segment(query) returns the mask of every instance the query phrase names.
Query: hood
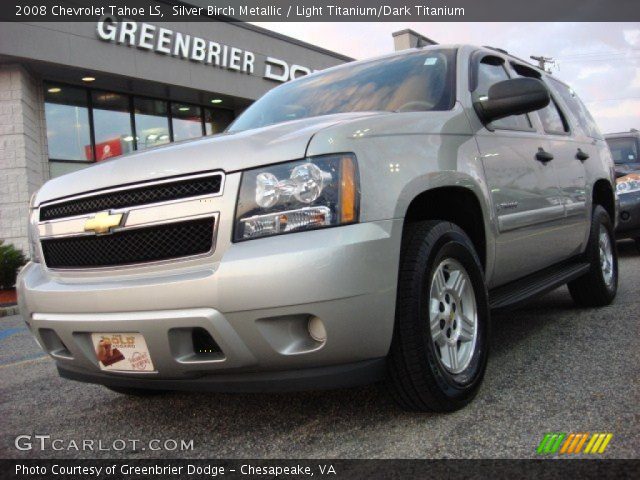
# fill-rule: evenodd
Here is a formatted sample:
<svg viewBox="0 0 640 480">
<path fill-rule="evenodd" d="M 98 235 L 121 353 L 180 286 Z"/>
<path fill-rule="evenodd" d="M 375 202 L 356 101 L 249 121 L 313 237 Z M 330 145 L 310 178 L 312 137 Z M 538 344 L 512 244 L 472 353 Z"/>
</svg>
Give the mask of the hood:
<svg viewBox="0 0 640 480">
<path fill-rule="evenodd" d="M 329 115 L 291 121 L 251 130 L 227 133 L 201 139 L 181 142 L 130 154 L 98 163 L 90 167 L 50 180 L 39 190 L 35 202 L 36 206 L 46 201 L 126 184 L 142 182 L 174 176 L 214 170 L 223 170 L 227 173 L 259 166 L 303 158 L 310 140 L 316 132 L 332 125 L 368 116 L 386 114 L 378 112 L 360 112 Z"/>
<path fill-rule="evenodd" d="M 626 164 L 615 164 L 615 173 L 617 178 L 627 175 L 631 173 L 640 173 L 640 163 L 628 163 Z"/>
</svg>

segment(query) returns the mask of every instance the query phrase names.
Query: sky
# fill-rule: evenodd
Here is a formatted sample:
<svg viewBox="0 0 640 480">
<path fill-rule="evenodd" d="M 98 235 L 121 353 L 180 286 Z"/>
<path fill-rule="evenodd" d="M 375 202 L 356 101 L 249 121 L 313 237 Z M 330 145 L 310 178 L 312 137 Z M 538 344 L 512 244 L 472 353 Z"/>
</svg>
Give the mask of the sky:
<svg viewBox="0 0 640 480">
<path fill-rule="evenodd" d="M 542 55 L 556 58 L 557 64 L 552 70 L 555 75 L 572 86 L 591 112 L 603 133 L 627 131 L 631 128 L 640 128 L 640 23 L 396 23 L 387 22 L 357 23 L 340 22 L 324 23 L 255 22 L 259 26 L 359 59 L 377 56 L 393 50 L 392 32 L 410 28 L 442 44 L 468 43 L 478 45 L 487 45 L 502 48 L 523 59 L 529 59 L 530 55 Z"/>
</svg>

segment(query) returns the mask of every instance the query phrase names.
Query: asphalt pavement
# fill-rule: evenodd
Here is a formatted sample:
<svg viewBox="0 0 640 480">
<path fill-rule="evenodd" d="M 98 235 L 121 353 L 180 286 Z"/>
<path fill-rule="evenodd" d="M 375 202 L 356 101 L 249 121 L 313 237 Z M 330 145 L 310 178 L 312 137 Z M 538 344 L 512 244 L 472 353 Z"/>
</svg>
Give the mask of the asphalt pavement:
<svg viewBox="0 0 640 480">
<path fill-rule="evenodd" d="M 102 387 L 59 379 L 52 360 L 42 353 L 18 316 L 0 318 L 0 458 L 126 458 L 197 458 L 536 458 L 536 449 L 546 432 L 601 432 L 614 434 L 602 458 L 639 458 L 640 446 L 640 256 L 631 243 L 621 243 L 620 248 L 620 288 L 614 304 L 600 309 L 576 309 L 565 286 L 543 297 L 518 311 L 493 317 L 492 350 L 484 385 L 472 405 L 452 414 L 416 414 L 400 411 L 380 386 L 344 390 L 281 394 L 240 394 L 174 393 L 142 398 L 131 398 L 114 393 Z M 18 435 L 31 435 L 32 450 L 20 451 L 14 445 Z M 43 452 L 34 435 L 49 435 Z M 82 451 L 82 440 L 94 440 L 93 449 Z M 136 440 L 136 450 L 132 452 L 130 440 Z M 127 441 L 127 447 L 121 452 L 122 440 Z M 188 450 L 180 450 L 181 439 Z M 169 450 L 157 451 L 164 444 Z"/>
</svg>

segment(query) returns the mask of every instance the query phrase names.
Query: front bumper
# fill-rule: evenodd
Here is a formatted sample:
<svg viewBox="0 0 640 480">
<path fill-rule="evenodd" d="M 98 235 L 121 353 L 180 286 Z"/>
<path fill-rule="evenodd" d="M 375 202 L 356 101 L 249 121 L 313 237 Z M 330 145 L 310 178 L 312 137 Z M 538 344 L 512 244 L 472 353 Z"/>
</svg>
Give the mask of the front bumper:
<svg viewBox="0 0 640 480">
<path fill-rule="evenodd" d="M 134 386 L 141 388 L 224 390 L 257 390 L 341 386 L 372 381 L 379 377 L 392 337 L 402 221 L 387 220 L 230 244 L 218 261 L 193 265 L 170 264 L 139 274 L 130 271 L 125 275 L 95 273 L 81 276 L 59 275 L 38 264 L 29 264 L 20 274 L 18 284 L 19 302 L 24 319 L 41 345 L 55 360 L 62 377 L 117 386 Z M 101 371 L 90 337 L 92 332 L 141 333 L 146 341 L 156 371 L 142 373 Z M 205 328 L 222 350 L 220 357 L 203 359 L 187 355 L 189 338 L 179 334 L 183 329 Z M 311 338 L 306 327 L 310 315 L 320 317 L 325 327 L 328 338 L 322 343 Z"/>
<path fill-rule="evenodd" d="M 640 190 L 639 192 L 625 193 L 618 196 L 619 200 L 618 219 L 616 230 L 616 237 L 619 239 L 632 238 L 636 238 L 640 237 Z"/>
</svg>

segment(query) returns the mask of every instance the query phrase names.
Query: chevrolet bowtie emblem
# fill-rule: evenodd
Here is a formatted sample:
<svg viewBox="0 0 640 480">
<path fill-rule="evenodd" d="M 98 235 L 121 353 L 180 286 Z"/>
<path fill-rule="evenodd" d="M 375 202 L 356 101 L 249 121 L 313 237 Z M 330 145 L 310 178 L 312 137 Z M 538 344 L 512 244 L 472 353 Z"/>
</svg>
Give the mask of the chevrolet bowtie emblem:
<svg viewBox="0 0 640 480">
<path fill-rule="evenodd" d="M 123 217 L 123 213 L 115 214 L 111 214 L 108 212 L 101 212 L 87 220 L 84 226 L 84 230 L 88 232 L 92 231 L 98 234 L 108 233 L 113 228 L 120 226 Z"/>
</svg>

